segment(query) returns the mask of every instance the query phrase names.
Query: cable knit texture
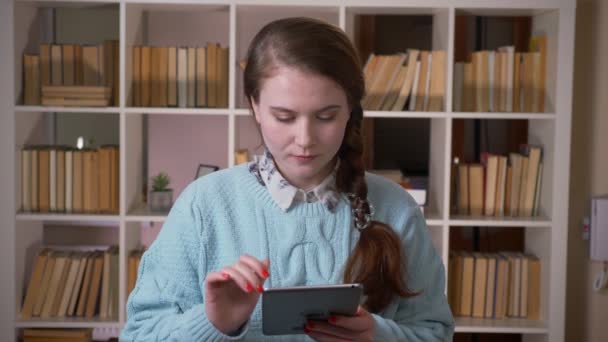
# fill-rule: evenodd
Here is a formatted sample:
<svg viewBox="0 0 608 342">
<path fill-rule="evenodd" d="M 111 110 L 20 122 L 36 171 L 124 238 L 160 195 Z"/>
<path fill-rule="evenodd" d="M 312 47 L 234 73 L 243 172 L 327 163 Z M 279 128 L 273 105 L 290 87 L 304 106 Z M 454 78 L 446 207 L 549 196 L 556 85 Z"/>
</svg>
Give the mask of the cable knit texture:
<svg viewBox="0 0 608 342">
<path fill-rule="evenodd" d="M 261 299 L 258 303 L 248 323 L 234 336 L 225 335 L 216 329 L 206 317 L 204 307 L 204 283 L 206 274 L 235 263 L 242 254 L 247 253 L 259 259 L 270 259 L 270 277 L 265 284 L 266 288 L 276 287 L 341 283 L 344 265 L 358 238 L 358 231 L 352 228 L 351 209 L 345 197 L 339 201 L 333 213 L 319 201 L 311 203 L 299 202 L 292 205 L 286 212 L 280 209 L 264 187 L 248 172 L 247 165 L 243 164 L 210 174 L 191 183 L 179 196 L 169 214 L 158 237 L 144 254 L 138 272 L 137 284 L 128 299 L 126 325 L 120 336 L 120 341 L 311 341 L 306 335 L 295 335 L 272 337 L 262 335 Z M 373 315 L 376 323 L 376 341 L 451 341 L 454 328 L 453 318 L 444 294 L 445 278 L 443 265 L 430 240 L 424 219 L 414 200 L 398 185 L 379 176 L 366 173 L 369 192 L 368 199 L 377 208 L 374 219 L 390 224 L 402 238 L 408 261 L 408 286 L 415 291 L 422 291 L 421 295 L 407 299 L 396 298 L 383 312 Z"/>
</svg>

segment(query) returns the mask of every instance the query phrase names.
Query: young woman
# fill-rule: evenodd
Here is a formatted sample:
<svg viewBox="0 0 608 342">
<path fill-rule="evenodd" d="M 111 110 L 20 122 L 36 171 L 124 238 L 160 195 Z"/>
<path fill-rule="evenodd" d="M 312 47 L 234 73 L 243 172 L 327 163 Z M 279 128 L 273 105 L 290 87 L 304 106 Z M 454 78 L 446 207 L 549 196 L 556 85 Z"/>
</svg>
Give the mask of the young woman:
<svg viewBox="0 0 608 342">
<path fill-rule="evenodd" d="M 136 286 L 127 303 L 127 323 L 120 340 L 226 341 L 231 340 L 262 341 L 270 340 L 363 341 L 449 341 L 453 334 L 453 319 L 444 294 L 444 268 L 429 238 L 424 218 L 413 199 L 397 184 L 364 171 L 361 129 L 363 113 L 360 103 L 365 89 L 362 68 L 356 50 L 341 30 L 323 22 L 305 18 L 289 18 L 270 23 L 257 34 L 250 45 L 244 77 L 244 90 L 263 139 L 265 152 L 251 162 L 210 174 L 191 183 L 177 199 L 158 237 L 143 256 Z M 305 335 L 273 337 L 262 335 L 260 295 L 264 288 L 360 282 L 364 286 L 365 301 L 354 317 L 334 316 L 327 322 L 308 322 Z"/>
</svg>

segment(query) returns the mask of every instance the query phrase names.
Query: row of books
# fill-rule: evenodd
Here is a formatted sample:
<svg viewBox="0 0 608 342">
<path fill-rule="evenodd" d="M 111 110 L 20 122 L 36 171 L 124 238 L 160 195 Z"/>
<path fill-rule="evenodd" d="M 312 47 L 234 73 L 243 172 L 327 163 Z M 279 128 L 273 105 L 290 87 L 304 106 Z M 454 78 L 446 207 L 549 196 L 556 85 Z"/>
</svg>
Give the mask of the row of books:
<svg viewBox="0 0 608 342">
<path fill-rule="evenodd" d="M 133 85 L 132 92 L 132 102 L 135 107 L 205 107 L 224 108 L 228 107 L 228 47 L 222 47 L 216 43 L 208 43 L 203 47 L 177 47 L 135 46 L 132 50 L 133 63 L 132 74 Z"/>
<path fill-rule="evenodd" d="M 93 329 L 91 328 L 56 329 L 34 329 L 30 328 L 23 330 L 23 342 L 48 342 L 52 341 L 75 342 L 89 342 L 93 341 Z"/>
<path fill-rule="evenodd" d="M 89 98 L 84 88 L 75 87 L 73 92 L 61 102 L 56 97 L 50 98 L 42 92 L 43 86 L 102 86 L 111 88 L 111 96 L 106 103 L 117 106 L 119 97 L 119 48 L 117 40 L 107 40 L 100 44 L 88 45 L 66 44 L 39 44 L 39 54 L 23 54 L 23 104 L 28 105 L 74 105 L 72 96 L 82 96 L 82 100 L 76 104 L 82 106 L 99 105 L 99 101 Z"/>
<path fill-rule="evenodd" d="M 119 209 L 119 147 L 115 145 L 106 145 L 96 149 L 77 149 L 64 146 L 46 146 L 29 146 L 21 149 L 21 206 L 23 212 L 108 213 L 117 213 Z"/>
<path fill-rule="evenodd" d="M 131 293 L 135 286 L 137 279 L 140 262 L 144 252 L 145 252 L 145 248 L 139 248 L 129 252 L 127 270 L 127 293 Z"/>
<path fill-rule="evenodd" d="M 463 163 L 455 165 L 454 170 L 453 187 L 456 213 L 461 215 L 486 216 L 507 216 L 530 217 L 539 215 L 539 207 L 543 168 L 542 157 L 542 148 L 538 146 L 522 145 L 520 153 L 511 153 L 507 156 L 492 154 L 486 152 L 481 154 L 481 164 L 467 164 Z"/>
<path fill-rule="evenodd" d="M 364 74 L 366 86 L 366 95 L 362 102 L 363 108 L 367 110 L 400 111 L 404 110 L 415 111 L 442 111 L 444 107 L 446 76 L 446 52 L 441 50 L 429 51 L 410 49 L 405 53 L 383 55 L 371 54 L 364 67 Z"/>
<path fill-rule="evenodd" d="M 76 247 L 76 250 L 65 248 L 44 248 L 38 255 L 35 261 L 21 310 L 21 319 L 28 319 L 32 317 L 38 317 L 46 319 L 56 317 L 85 317 L 90 319 L 97 315 L 102 319 L 118 319 L 119 274 L 118 249 L 115 245 L 105 249 L 79 250 L 86 247 Z"/>
<path fill-rule="evenodd" d="M 537 256 L 514 252 L 495 253 L 497 254 L 461 252 L 454 251 L 450 253 L 448 281 L 448 301 L 455 316 L 462 316 L 479 318 L 502 319 L 508 317 L 540 320 L 541 263 Z"/>
<path fill-rule="evenodd" d="M 545 112 L 546 62 L 546 36 L 540 36 L 531 38 L 529 52 L 515 52 L 515 46 L 504 46 L 494 50 L 477 51 L 471 54 L 471 61 L 466 63 L 460 62 L 454 64 L 454 111 L 477 112 Z"/>
</svg>

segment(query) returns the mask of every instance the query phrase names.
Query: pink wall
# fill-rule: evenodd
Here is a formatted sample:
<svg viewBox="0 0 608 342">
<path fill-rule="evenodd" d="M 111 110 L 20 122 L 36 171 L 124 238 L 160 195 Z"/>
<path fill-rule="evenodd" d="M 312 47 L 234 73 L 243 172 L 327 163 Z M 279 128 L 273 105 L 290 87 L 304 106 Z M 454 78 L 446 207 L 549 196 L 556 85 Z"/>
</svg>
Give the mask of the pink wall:
<svg viewBox="0 0 608 342">
<path fill-rule="evenodd" d="M 167 172 L 171 180 L 171 186 L 174 190 L 174 200 L 188 184 L 193 181 L 199 163 L 215 165 L 224 168 L 228 166 L 228 118 L 224 116 L 209 116 L 175 115 L 165 114 L 167 115 L 150 115 L 148 123 L 148 137 L 149 141 L 148 148 L 148 179 L 162 171 Z"/>
</svg>

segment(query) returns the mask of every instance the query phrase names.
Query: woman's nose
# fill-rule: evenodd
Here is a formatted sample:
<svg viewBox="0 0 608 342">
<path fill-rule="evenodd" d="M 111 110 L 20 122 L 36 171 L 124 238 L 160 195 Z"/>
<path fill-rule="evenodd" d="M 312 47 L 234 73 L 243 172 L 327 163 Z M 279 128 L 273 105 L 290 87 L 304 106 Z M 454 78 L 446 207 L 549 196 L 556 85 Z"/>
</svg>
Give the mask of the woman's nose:
<svg viewBox="0 0 608 342">
<path fill-rule="evenodd" d="M 299 146 L 304 147 L 308 147 L 312 145 L 314 141 L 313 136 L 313 129 L 311 123 L 307 120 L 302 120 L 297 126 L 296 130 L 295 139 L 295 143 Z"/>
</svg>

